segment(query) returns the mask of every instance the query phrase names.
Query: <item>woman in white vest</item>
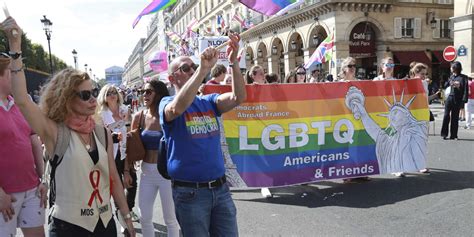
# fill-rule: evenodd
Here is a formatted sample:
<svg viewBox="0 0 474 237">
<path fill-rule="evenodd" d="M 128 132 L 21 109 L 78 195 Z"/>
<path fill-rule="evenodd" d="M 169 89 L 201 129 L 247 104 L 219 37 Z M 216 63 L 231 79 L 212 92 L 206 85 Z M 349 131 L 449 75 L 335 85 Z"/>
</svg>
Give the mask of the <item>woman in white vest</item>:
<svg viewBox="0 0 474 237">
<path fill-rule="evenodd" d="M 21 58 L 21 41 L 22 31 L 13 18 L 9 16 L 0 26 L 5 33 L 9 43 L 10 51 L 20 55 L 12 58 L 11 67 L 12 89 L 15 100 L 22 113 L 32 128 L 41 138 L 44 143 L 46 156 L 51 157 L 56 154 L 52 161 L 60 161 L 51 172 L 51 186 L 50 198 L 55 201 L 50 203 L 51 207 L 49 233 L 51 237 L 72 236 L 117 236 L 115 223 L 113 219 L 110 201 L 112 195 L 115 199 L 127 224 L 131 237 L 135 235 L 124 193 L 114 162 L 112 140 L 110 133 L 102 133 L 102 137 L 107 137 L 106 142 L 99 141 L 98 130 L 92 117 L 95 113 L 97 92 L 93 85 L 87 73 L 68 68 L 57 73 L 50 81 L 44 90 L 41 100 L 40 107 L 28 98 L 23 62 Z M 67 147 L 62 156 L 58 158 L 58 148 Z M 57 139 L 67 137 L 68 139 Z"/>
</svg>

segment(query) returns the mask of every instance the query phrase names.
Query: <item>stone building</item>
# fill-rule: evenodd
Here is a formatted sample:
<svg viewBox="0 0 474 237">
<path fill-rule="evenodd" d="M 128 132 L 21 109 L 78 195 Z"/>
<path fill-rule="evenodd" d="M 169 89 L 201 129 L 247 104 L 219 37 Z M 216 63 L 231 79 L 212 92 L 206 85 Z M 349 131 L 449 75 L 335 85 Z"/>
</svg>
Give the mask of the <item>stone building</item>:
<svg viewBox="0 0 474 237">
<path fill-rule="evenodd" d="M 456 0 L 454 6 L 454 15 L 451 19 L 454 23 L 454 46 L 458 51 L 458 55 L 456 59 L 462 63 L 463 67 L 463 73 L 474 77 L 474 58 L 472 54 L 474 47 L 474 29 L 473 31 L 474 23 L 474 17 L 473 10 L 474 0 Z M 465 51 L 465 56 L 463 53 L 459 54 L 459 52 L 463 47 Z"/>
</svg>

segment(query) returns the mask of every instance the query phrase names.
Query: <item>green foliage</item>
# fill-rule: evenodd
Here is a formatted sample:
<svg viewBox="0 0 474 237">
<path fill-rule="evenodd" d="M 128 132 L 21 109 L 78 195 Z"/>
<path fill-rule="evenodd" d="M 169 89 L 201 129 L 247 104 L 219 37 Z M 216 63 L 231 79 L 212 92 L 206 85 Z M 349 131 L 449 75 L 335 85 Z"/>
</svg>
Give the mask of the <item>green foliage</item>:
<svg viewBox="0 0 474 237">
<path fill-rule="evenodd" d="M 34 43 L 33 44 L 27 36 L 25 32 L 22 36 L 22 52 L 24 60 L 25 66 L 29 68 L 41 71 L 48 73 L 51 71 L 50 66 L 49 55 L 41 45 Z M 68 67 L 68 65 L 62 60 L 57 57 L 53 54 L 52 57 L 54 72 L 56 72 Z M 3 31 L 0 31 L 0 52 L 8 52 L 9 50 L 8 41 Z"/>
</svg>

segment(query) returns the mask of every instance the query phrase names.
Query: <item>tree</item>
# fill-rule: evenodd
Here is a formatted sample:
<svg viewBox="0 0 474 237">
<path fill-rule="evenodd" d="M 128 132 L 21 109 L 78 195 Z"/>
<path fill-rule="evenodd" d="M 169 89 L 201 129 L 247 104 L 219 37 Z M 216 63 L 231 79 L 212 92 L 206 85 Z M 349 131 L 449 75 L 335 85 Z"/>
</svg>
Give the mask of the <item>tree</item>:
<svg viewBox="0 0 474 237">
<path fill-rule="evenodd" d="M 26 67 L 29 68 L 49 73 L 50 71 L 49 54 L 45 52 L 44 48 L 40 44 L 32 43 L 25 33 L 23 33 L 22 38 L 22 53 L 23 61 Z M 56 72 L 63 69 L 69 66 L 62 60 L 52 54 L 52 58 L 54 70 Z M 0 34 L 0 52 L 9 52 L 9 46 L 8 41 L 3 31 Z"/>
</svg>

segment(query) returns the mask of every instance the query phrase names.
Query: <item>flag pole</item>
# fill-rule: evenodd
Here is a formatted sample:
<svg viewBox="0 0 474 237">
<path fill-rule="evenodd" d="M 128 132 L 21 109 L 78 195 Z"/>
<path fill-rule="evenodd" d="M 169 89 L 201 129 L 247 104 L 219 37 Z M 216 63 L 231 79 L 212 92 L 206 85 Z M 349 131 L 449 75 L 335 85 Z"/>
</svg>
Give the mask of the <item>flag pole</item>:
<svg viewBox="0 0 474 237">
<path fill-rule="evenodd" d="M 224 42 L 224 43 L 220 45 L 215 48 L 216 50 L 220 50 L 224 48 L 224 47 L 228 45 L 228 41 Z M 249 32 L 248 30 L 240 34 L 240 37 L 241 39 L 247 36 L 248 34 L 249 36 Z"/>
</svg>

